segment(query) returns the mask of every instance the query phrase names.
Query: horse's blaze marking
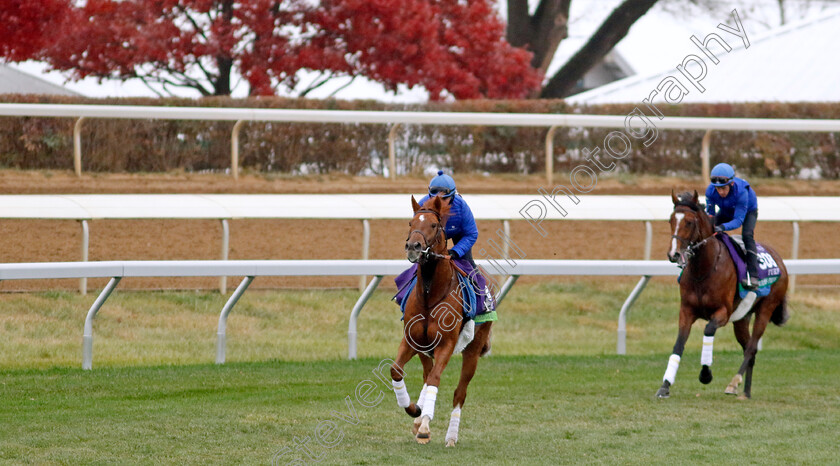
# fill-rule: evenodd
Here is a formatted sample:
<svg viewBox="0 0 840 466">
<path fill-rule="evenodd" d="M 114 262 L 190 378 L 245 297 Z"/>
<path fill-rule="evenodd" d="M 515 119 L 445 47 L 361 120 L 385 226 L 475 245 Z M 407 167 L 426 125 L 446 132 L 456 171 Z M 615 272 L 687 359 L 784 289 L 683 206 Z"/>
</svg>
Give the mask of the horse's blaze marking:
<svg viewBox="0 0 840 466">
<path fill-rule="evenodd" d="M 675 228 L 674 235 L 676 236 L 679 229 L 681 223 L 685 215 L 684 213 L 675 213 L 676 226 Z M 678 244 L 676 238 L 672 238 L 672 245 L 670 253 L 672 257 L 677 251 Z"/>
<path fill-rule="evenodd" d="M 425 217 L 422 213 L 419 218 L 420 222 L 424 222 L 425 221 Z"/>
</svg>

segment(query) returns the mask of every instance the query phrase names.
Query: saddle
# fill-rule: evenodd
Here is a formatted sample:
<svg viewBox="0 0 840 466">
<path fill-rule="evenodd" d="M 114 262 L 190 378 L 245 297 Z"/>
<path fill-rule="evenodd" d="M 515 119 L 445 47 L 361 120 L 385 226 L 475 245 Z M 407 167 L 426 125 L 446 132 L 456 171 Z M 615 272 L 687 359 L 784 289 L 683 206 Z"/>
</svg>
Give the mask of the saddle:
<svg viewBox="0 0 840 466">
<path fill-rule="evenodd" d="M 756 243 L 756 251 L 759 259 L 758 268 L 758 277 L 750 277 L 757 280 L 759 288 L 756 294 L 760 297 L 768 295 L 771 287 L 778 279 L 781 273 L 780 268 L 773 258 L 765 248 L 760 243 Z M 747 272 L 746 257 L 746 251 L 741 235 L 730 235 L 723 233 L 716 236 L 727 248 L 736 268 L 739 282 L 738 288 L 740 297 L 743 298 L 747 295 L 748 291 L 743 289 L 740 283 L 746 276 Z"/>
<path fill-rule="evenodd" d="M 736 249 L 739 254 L 741 258 L 746 259 L 747 252 L 746 247 L 743 241 L 742 235 L 728 235 L 736 247 Z"/>
</svg>

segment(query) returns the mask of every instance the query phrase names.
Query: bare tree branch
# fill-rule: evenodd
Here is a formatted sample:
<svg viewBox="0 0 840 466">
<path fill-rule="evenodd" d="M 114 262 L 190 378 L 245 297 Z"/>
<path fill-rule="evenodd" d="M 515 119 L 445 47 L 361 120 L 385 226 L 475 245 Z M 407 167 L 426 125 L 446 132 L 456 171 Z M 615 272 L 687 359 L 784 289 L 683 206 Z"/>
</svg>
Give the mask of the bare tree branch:
<svg viewBox="0 0 840 466">
<path fill-rule="evenodd" d="M 299 94 L 300 97 L 304 97 L 310 92 L 322 86 L 331 80 L 335 77 L 334 73 L 330 72 L 325 78 L 316 84 L 314 82 L 307 88 Z M 322 71 L 321 75 L 325 74 Z"/>
<path fill-rule="evenodd" d="M 333 97 L 339 92 L 346 88 L 354 82 L 357 76 L 352 76 L 350 80 L 345 84 L 341 86 L 337 89 L 331 93 L 330 93 L 328 97 L 332 98 Z"/>
<path fill-rule="evenodd" d="M 625 0 L 607 18 L 589 40 L 549 81 L 541 92 L 540 97 L 545 98 L 561 98 L 567 96 L 582 77 L 625 37 L 631 26 L 655 4 L 658 0 Z"/>
</svg>

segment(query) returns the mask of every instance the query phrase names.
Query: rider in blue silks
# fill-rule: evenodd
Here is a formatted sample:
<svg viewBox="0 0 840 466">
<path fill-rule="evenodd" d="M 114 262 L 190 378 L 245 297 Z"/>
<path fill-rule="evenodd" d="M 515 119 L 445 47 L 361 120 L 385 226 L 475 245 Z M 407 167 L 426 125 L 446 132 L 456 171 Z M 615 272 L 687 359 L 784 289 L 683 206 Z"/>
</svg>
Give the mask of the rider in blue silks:
<svg viewBox="0 0 840 466">
<path fill-rule="evenodd" d="M 421 206 L 433 196 L 437 195 L 449 200 L 451 205 L 445 229 L 446 239 L 452 239 L 454 246 L 448 252 L 453 259 L 463 259 L 469 262 L 472 267 L 476 269 L 471 250 L 478 237 L 478 230 L 472 213 L 468 205 L 457 192 L 454 179 L 441 170 L 429 183 L 429 193 L 418 202 Z"/>
<path fill-rule="evenodd" d="M 747 290 L 757 290 L 758 262 L 754 234 L 758 213 L 757 196 L 747 181 L 736 177 L 734 170 L 729 164 L 721 163 L 712 168 L 710 179 L 711 183 L 706 190 L 707 212 L 713 218 L 715 226 L 715 232 L 722 232 L 742 228 L 742 237 L 747 253 L 747 263 L 748 275 L 740 284 Z M 715 214 L 715 206 L 719 207 L 719 211 Z"/>
<path fill-rule="evenodd" d="M 467 204 L 457 191 L 454 179 L 441 170 L 429 183 L 429 193 L 418 202 L 421 206 L 433 196 L 440 196 L 451 203 L 449 215 L 445 228 L 445 238 L 453 240 L 453 247 L 447 252 L 458 266 L 471 277 L 477 294 L 478 313 L 493 310 L 484 308 L 493 299 L 484 300 L 490 294 L 485 277 L 478 271 L 472 255 L 472 248 L 478 237 L 478 230 L 472 212 Z M 398 276 L 395 280 L 400 291 L 395 297 L 399 305 L 408 290 L 401 287 L 415 275 L 416 264 Z"/>
</svg>

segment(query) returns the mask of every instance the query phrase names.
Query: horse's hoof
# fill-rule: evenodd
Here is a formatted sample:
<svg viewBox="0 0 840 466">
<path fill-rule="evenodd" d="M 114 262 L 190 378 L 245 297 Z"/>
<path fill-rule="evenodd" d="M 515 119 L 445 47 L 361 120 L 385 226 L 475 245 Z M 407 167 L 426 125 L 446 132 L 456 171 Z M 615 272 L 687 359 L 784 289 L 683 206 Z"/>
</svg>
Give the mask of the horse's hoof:
<svg viewBox="0 0 840 466">
<path fill-rule="evenodd" d="M 422 413 L 422 411 L 415 403 L 411 403 L 408 407 L 405 408 L 406 413 L 410 416 L 414 418 L 419 418 Z"/>
<path fill-rule="evenodd" d="M 430 418 L 427 416 L 423 416 L 421 424 L 419 426 L 418 431 L 415 437 L 417 442 L 424 445 L 429 443 L 431 438 L 429 424 Z"/>
<path fill-rule="evenodd" d="M 731 395 L 737 395 L 738 393 L 737 389 L 742 381 L 742 377 L 740 374 L 736 374 L 730 383 L 726 388 L 724 393 Z"/>
<path fill-rule="evenodd" d="M 445 445 L 445 447 L 454 447 L 456 443 L 456 440 L 454 439 L 447 439 Z"/>
<path fill-rule="evenodd" d="M 416 440 L 418 444 L 424 445 L 429 443 L 430 441 L 430 432 L 426 432 L 425 434 L 419 432 L 416 436 Z"/>
<path fill-rule="evenodd" d="M 411 430 L 413 435 L 417 436 L 421 422 L 420 418 L 416 418 L 413 423 L 412 426 Z"/>
<path fill-rule="evenodd" d="M 713 380 L 713 376 L 710 367 L 706 365 L 704 365 L 701 370 L 699 377 L 699 381 L 703 384 L 708 384 Z"/>
<path fill-rule="evenodd" d="M 664 387 L 659 388 L 654 396 L 658 399 L 665 399 L 669 398 L 670 394 L 669 393 L 669 389 Z"/>
<path fill-rule="evenodd" d="M 751 398 L 750 395 L 743 393 L 736 398 L 739 400 L 748 400 Z"/>
</svg>

